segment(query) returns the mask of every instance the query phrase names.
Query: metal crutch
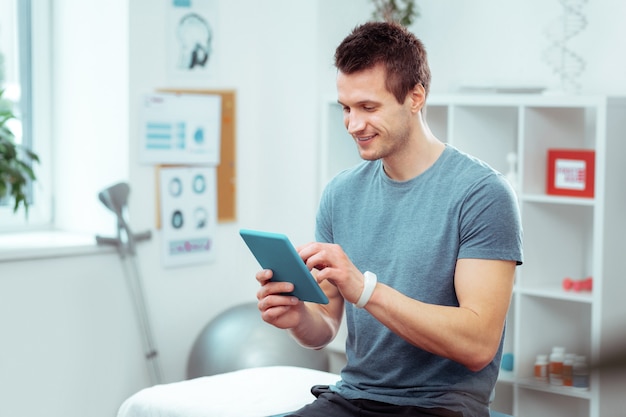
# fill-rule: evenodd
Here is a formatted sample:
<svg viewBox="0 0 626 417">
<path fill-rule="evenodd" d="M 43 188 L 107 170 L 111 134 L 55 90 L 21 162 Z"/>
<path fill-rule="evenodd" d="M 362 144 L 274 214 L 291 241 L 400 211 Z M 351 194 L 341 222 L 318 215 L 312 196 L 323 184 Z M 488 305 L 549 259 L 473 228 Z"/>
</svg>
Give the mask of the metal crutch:
<svg viewBox="0 0 626 417">
<path fill-rule="evenodd" d="M 141 276 L 137 265 L 135 243 L 151 239 L 151 232 L 133 233 L 124 218 L 124 213 L 127 203 L 130 189 L 128 184 L 122 182 L 109 187 L 98 194 L 100 201 L 117 216 L 117 237 L 111 237 L 96 236 L 96 244 L 115 246 L 119 254 L 129 290 L 134 303 L 135 311 L 143 336 L 143 346 L 151 380 L 154 385 L 161 383 L 161 372 L 158 360 L 158 352 L 155 346 L 147 306 L 145 299 Z"/>
</svg>

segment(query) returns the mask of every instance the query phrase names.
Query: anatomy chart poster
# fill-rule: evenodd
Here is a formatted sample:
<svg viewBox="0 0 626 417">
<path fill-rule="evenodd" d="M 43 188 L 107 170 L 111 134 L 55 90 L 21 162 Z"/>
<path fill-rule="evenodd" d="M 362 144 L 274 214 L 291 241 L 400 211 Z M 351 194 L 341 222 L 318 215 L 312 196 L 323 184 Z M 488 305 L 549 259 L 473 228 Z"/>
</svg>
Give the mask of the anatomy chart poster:
<svg viewBox="0 0 626 417">
<path fill-rule="evenodd" d="M 162 262 L 164 267 L 171 267 L 210 262 L 214 259 L 214 245 L 217 220 L 216 189 L 216 167 L 160 167 L 159 173 L 160 215 L 162 235 Z"/>
<path fill-rule="evenodd" d="M 167 10 L 168 15 L 167 32 L 166 36 L 168 56 L 168 74 L 171 79 L 176 80 L 194 78 L 208 79 L 216 77 L 216 40 L 218 36 L 217 29 L 217 0 L 166 0 L 169 6 Z"/>
</svg>

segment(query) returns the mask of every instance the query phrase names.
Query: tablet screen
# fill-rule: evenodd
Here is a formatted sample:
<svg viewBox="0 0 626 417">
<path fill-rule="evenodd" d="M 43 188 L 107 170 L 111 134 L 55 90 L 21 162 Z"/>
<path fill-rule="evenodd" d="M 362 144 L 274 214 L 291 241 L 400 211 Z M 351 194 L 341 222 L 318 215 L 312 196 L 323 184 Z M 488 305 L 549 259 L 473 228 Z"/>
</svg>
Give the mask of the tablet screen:
<svg viewBox="0 0 626 417">
<path fill-rule="evenodd" d="M 273 273 L 272 281 L 290 282 L 294 283 L 294 290 L 291 294 L 301 300 L 324 304 L 328 304 L 328 299 L 289 240 L 286 235 L 247 229 L 241 229 L 239 233 L 263 269 L 271 269 Z"/>
</svg>

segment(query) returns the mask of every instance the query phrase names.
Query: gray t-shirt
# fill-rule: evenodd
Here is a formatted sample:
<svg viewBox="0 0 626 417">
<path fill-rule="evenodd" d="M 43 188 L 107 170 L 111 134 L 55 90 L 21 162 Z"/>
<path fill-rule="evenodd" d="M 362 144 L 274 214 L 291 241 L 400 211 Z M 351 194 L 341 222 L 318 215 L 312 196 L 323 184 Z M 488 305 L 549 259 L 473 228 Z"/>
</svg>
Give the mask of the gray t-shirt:
<svg viewBox="0 0 626 417">
<path fill-rule="evenodd" d="M 431 167 L 416 178 L 401 182 L 392 180 L 384 173 L 381 161 L 366 161 L 337 175 L 327 186 L 322 197 L 317 217 L 316 240 L 340 244 L 354 264 L 363 272 L 368 270 L 375 273 L 380 281 L 410 297 L 428 303 L 449 306 L 458 306 L 453 280 L 457 258 L 472 258 L 522 261 L 521 224 L 515 193 L 503 176 L 484 163 L 447 144 L 443 153 Z M 495 359 L 481 371 L 473 372 L 457 362 L 437 356 L 411 345 L 395 334 L 365 311 L 346 303 L 348 338 L 346 344 L 347 364 L 341 373 L 342 380 L 332 388 L 348 399 L 363 398 L 392 404 L 448 408 L 472 417 L 487 416 L 489 397 L 497 378 L 502 349 L 502 341 Z"/>
</svg>

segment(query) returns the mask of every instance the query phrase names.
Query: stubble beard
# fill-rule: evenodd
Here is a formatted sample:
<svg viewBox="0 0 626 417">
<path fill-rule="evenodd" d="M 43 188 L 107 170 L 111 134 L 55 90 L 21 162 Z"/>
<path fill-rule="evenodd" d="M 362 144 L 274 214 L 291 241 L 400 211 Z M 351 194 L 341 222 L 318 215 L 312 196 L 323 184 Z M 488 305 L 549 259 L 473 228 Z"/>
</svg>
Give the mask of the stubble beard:
<svg viewBox="0 0 626 417">
<path fill-rule="evenodd" d="M 363 160 L 372 161 L 383 159 L 398 155 L 402 153 L 406 149 L 409 142 L 409 133 L 408 129 L 403 129 L 403 130 L 385 138 L 379 134 L 374 140 L 374 145 L 378 144 L 381 146 L 377 149 L 373 149 L 372 152 L 364 151 L 358 144 L 358 140 L 355 139 L 359 152 L 360 156 Z"/>
</svg>

